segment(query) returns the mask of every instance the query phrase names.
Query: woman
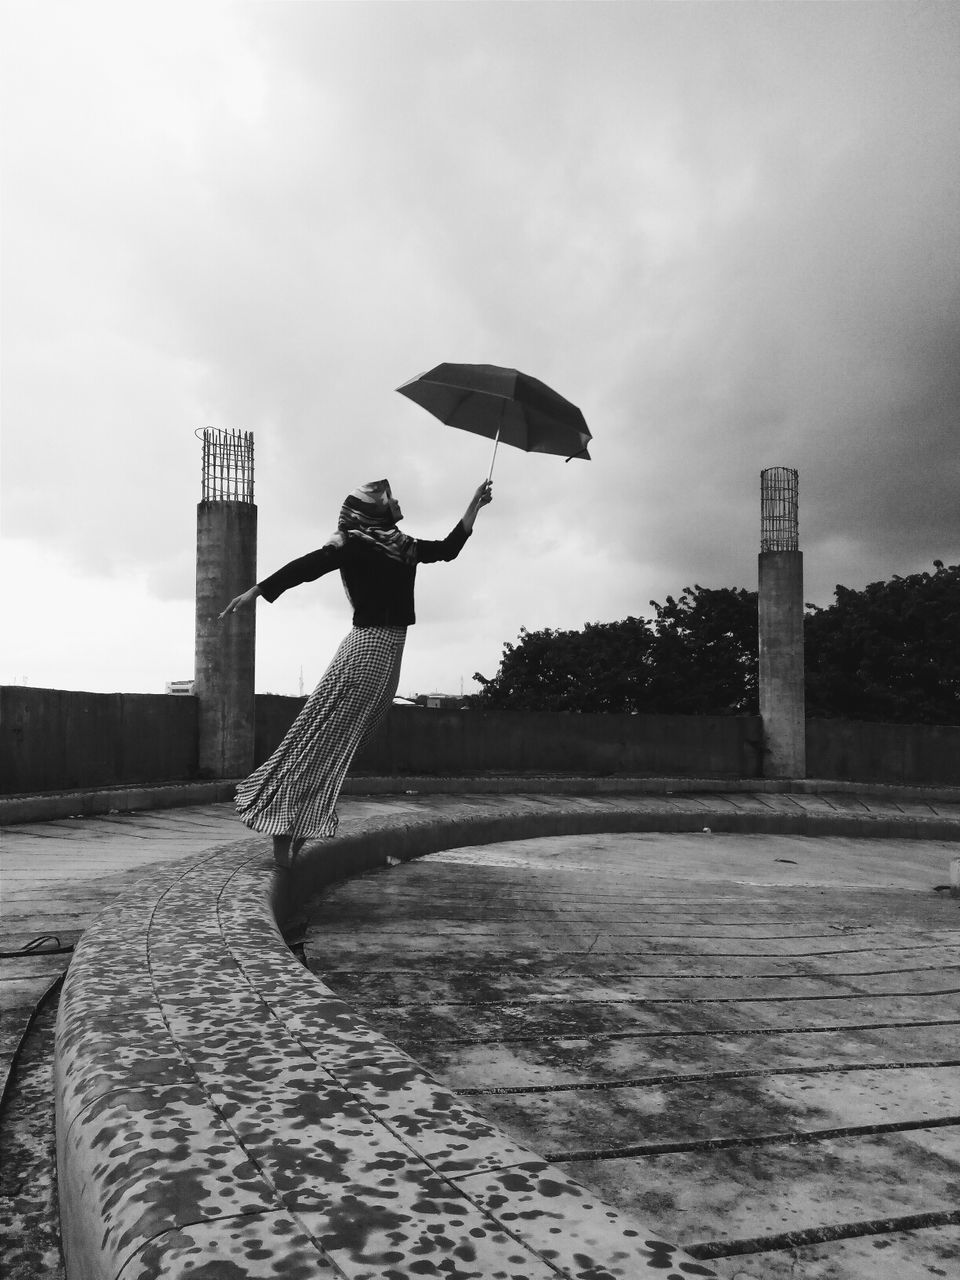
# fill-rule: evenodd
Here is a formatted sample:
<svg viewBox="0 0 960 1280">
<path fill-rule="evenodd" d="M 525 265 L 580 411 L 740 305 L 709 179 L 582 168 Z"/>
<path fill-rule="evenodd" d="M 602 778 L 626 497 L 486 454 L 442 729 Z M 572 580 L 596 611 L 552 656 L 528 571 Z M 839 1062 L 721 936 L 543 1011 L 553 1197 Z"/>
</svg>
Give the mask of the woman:
<svg viewBox="0 0 960 1280">
<path fill-rule="evenodd" d="M 336 802 L 352 758 L 380 724 L 396 693 L 407 626 L 414 624 L 414 587 L 417 565 L 455 559 L 472 531 L 478 510 L 493 499 L 489 479 L 479 486 L 462 518 L 443 541 L 426 541 L 403 534 L 396 525 L 404 516 L 385 479 L 363 485 L 348 496 L 341 509 L 337 532 L 318 550 L 293 561 L 232 600 L 220 616 L 221 620 L 261 597 L 272 603 L 286 590 L 338 569 L 353 608 L 353 628 L 343 641 L 327 671 L 274 754 L 237 788 L 237 814 L 249 827 L 273 836 L 274 858 L 280 866 L 289 866 L 307 837 L 337 834 Z"/>
</svg>

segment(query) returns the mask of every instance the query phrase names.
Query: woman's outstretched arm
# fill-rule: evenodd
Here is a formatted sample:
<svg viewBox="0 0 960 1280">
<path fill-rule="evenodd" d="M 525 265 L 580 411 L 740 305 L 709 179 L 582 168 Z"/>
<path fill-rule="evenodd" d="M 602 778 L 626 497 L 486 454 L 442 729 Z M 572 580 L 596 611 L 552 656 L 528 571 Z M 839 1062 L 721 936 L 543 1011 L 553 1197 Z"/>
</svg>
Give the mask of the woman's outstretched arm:
<svg viewBox="0 0 960 1280">
<path fill-rule="evenodd" d="M 259 586 L 255 585 L 254 586 L 237 596 L 230 602 L 219 616 L 218 620 L 222 621 L 228 614 L 234 613 L 252 602 L 261 595 Z"/>
<path fill-rule="evenodd" d="M 292 561 L 274 573 L 232 600 L 220 616 L 221 619 L 253 602 L 256 598 L 261 597 L 272 603 L 287 590 L 302 583 L 313 581 L 341 566 L 343 558 L 343 537 L 335 534 L 324 546 Z"/>
</svg>

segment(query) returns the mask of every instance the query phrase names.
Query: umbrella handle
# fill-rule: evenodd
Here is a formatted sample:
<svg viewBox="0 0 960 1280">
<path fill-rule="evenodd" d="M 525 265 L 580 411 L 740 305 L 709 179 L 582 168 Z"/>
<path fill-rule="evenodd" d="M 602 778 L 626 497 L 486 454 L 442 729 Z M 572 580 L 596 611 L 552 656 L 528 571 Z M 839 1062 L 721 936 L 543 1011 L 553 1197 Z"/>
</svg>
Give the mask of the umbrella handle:
<svg viewBox="0 0 960 1280">
<path fill-rule="evenodd" d="M 495 439 L 494 448 L 488 475 L 488 482 L 492 480 L 492 475 L 500 438 L 500 429 L 499 425 Z"/>
</svg>

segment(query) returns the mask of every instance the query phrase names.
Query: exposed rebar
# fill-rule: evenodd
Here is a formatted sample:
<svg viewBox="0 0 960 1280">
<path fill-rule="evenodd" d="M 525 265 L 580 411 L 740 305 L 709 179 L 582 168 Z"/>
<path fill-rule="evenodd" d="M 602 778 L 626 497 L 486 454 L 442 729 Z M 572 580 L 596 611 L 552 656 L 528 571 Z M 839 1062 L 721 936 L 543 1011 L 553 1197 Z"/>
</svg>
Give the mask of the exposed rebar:
<svg viewBox="0 0 960 1280">
<path fill-rule="evenodd" d="M 761 471 L 761 552 L 798 551 L 798 470 L 785 467 L 772 467 Z"/>
<path fill-rule="evenodd" d="M 202 501 L 221 501 L 243 503 L 254 503 L 254 441 L 252 432 L 204 428 L 202 435 Z"/>
</svg>

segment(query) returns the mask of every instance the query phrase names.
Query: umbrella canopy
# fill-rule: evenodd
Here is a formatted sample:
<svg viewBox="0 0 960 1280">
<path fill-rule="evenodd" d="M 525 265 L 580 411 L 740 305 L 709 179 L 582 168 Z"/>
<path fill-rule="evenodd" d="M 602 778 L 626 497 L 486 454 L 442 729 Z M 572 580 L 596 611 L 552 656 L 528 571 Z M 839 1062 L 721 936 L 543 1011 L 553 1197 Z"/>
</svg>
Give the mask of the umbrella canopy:
<svg viewBox="0 0 960 1280">
<path fill-rule="evenodd" d="M 401 385 L 397 390 L 426 409 L 444 423 L 495 440 L 494 457 L 500 440 L 524 451 L 590 459 L 587 447 L 591 434 L 580 410 L 541 381 L 517 370 L 490 365 L 445 363 Z"/>
</svg>

